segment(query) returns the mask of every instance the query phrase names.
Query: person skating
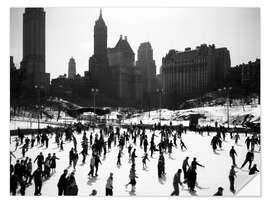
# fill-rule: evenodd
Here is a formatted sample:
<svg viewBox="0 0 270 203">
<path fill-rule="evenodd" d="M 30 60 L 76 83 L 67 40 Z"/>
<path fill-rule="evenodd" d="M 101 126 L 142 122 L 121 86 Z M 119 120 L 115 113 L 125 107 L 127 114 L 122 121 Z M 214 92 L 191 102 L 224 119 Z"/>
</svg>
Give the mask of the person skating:
<svg viewBox="0 0 270 203">
<path fill-rule="evenodd" d="M 178 169 L 178 170 L 174 176 L 173 180 L 173 184 L 174 190 L 171 194 L 171 196 L 179 196 L 179 184 L 182 185 L 181 178 L 181 171 L 182 173 L 181 169 Z"/>
<path fill-rule="evenodd" d="M 236 146 L 237 145 L 240 138 L 239 133 L 238 135 L 238 131 L 234 137 L 235 141 Z"/>
<path fill-rule="evenodd" d="M 182 164 L 182 168 L 184 175 L 184 179 L 185 181 L 187 177 L 187 173 L 189 166 L 189 165 L 188 161 L 189 157 L 186 157 Z"/>
<path fill-rule="evenodd" d="M 67 185 L 65 189 L 64 194 L 66 196 L 74 196 L 78 195 L 78 187 L 76 183 L 75 177 L 75 173 L 73 172 L 68 176 L 67 181 Z"/>
<path fill-rule="evenodd" d="M 76 170 L 76 166 L 79 158 L 79 156 L 76 150 L 74 150 L 74 156 L 72 161 L 73 163 L 73 169 Z"/>
<path fill-rule="evenodd" d="M 106 191 L 105 194 L 107 196 L 113 196 L 113 173 L 110 173 L 110 175 L 108 179 L 107 180 L 105 191 Z"/>
<path fill-rule="evenodd" d="M 224 188 L 220 187 L 218 187 L 218 191 L 212 196 L 223 196 L 223 192 Z"/>
<path fill-rule="evenodd" d="M 51 162 L 50 166 L 52 170 L 52 172 L 55 172 L 56 166 L 56 160 L 59 160 L 58 156 L 57 158 L 55 153 L 53 153 L 53 155 L 51 158 Z"/>
<path fill-rule="evenodd" d="M 117 166 L 121 166 L 121 158 L 123 154 L 122 150 L 120 148 L 119 151 L 117 158 Z"/>
<path fill-rule="evenodd" d="M 249 167 L 248 167 L 250 170 L 253 161 L 254 159 L 254 153 L 252 151 L 248 151 L 246 155 L 246 157 L 244 162 L 241 167 L 241 170 L 246 164 L 247 163 L 249 162 Z"/>
<path fill-rule="evenodd" d="M 172 150 L 173 144 L 173 142 L 171 140 L 168 145 L 168 149 L 169 157 L 171 157 Z"/>
<path fill-rule="evenodd" d="M 73 165 L 72 164 L 72 162 L 74 158 L 74 150 L 72 147 L 71 150 L 69 152 L 69 166 Z"/>
<path fill-rule="evenodd" d="M 164 153 L 160 153 L 159 159 L 158 162 L 158 177 L 161 178 L 165 175 L 165 160 L 163 154 Z"/>
<path fill-rule="evenodd" d="M 147 168 L 146 161 L 146 160 L 151 161 L 148 159 L 148 155 L 146 152 L 145 155 L 142 157 L 143 169 Z"/>
<path fill-rule="evenodd" d="M 90 160 L 90 170 L 88 174 L 88 175 L 93 177 L 94 176 L 94 172 L 95 160 L 95 156 L 93 152 L 92 155 L 92 156 Z"/>
<path fill-rule="evenodd" d="M 247 149 L 248 150 L 249 150 L 251 141 L 250 137 L 247 137 L 245 141 L 245 142 Z"/>
<path fill-rule="evenodd" d="M 30 182 L 32 172 L 32 168 L 33 168 L 31 159 L 29 159 L 28 163 L 27 161 L 26 170 L 26 182 Z"/>
<path fill-rule="evenodd" d="M 16 173 L 13 173 L 10 178 L 10 192 L 14 197 L 16 194 L 16 192 L 18 187 L 18 183 L 19 181 Z"/>
<path fill-rule="evenodd" d="M 133 148 L 131 144 L 129 144 L 128 149 L 129 159 L 131 159 L 131 154 L 132 148 Z"/>
<path fill-rule="evenodd" d="M 234 147 L 233 145 L 229 153 L 229 154 L 232 159 L 232 163 L 235 167 L 236 166 L 235 157 L 236 155 L 237 157 L 237 154 L 234 148 Z"/>
<path fill-rule="evenodd" d="M 143 142 L 144 149 L 144 153 L 148 152 L 147 151 L 148 141 L 146 137 Z"/>
<path fill-rule="evenodd" d="M 196 170 L 197 168 L 197 166 L 199 166 L 204 168 L 206 166 L 202 166 L 204 165 L 198 163 L 196 159 L 196 157 L 194 157 L 192 163 L 191 161 L 191 165 L 192 169 Z"/>
<path fill-rule="evenodd" d="M 63 151 L 64 149 L 63 147 L 64 143 L 64 142 L 61 138 L 60 145 L 60 151 Z"/>
<path fill-rule="evenodd" d="M 49 153 L 45 160 L 44 165 L 44 174 L 46 179 L 50 177 L 51 167 L 50 169 L 51 161 L 51 154 Z"/>
<path fill-rule="evenodd" d="M 191 165 L 188 170 L 187 173 L 187 178 L 185 182 L 187 182 L 187 183 L 189 190 L 190 193 L 195 193 L 196 191 L 195 189 L 197 177 L 196 168 L 192 167 L 192 165 Z"/>
<path fill-rule="evenodd" d="M 129 176 L 130 180 L 130 182 L 124 186 L 127 187 L 130 183 L 132 187 L 131 191 L 134 191 L 135 189 L 136 182 L 136 178 L 138 178 L 138 176 L 136 174 L 135 164 L 132 164 Z"/>
<path fill-rule="evenodd" d="M 135 158 L 137 157 L 136 154 L 136 149 L 134 149 L 131 155 L 131 158 L 132 164 L 135 164 Z"/>
<path fill-rule="evenodd" d="M 15 148 L 14 153 L 16 151 L 19 145 L 19 140 L 17 136 L 15 139 Z"/>
<path fill-rule="evenodd" d="M 65 189 L 67 185 L 67 175 L 68 171 L 69 170 L 65 169 L 62 175 L 61 175 L 57 185 L 58 189 L 58 196 L 62 196 L 64 193 Z"/>
<path fill-rule="evenodd" d="M 212 148 L 214 153 L 216 153 L 217 146 L 218 144 L 218 140 L 217 136 L 214 136 L 211 141 Z"/>
<path fill-rule="evenodd" d="M 31 148 L 33 148 L 35 143 L 35 142 L 36 138 L 35 140 L 35 136 L 36 135 L 32 134 L 31 139 Z"/>
<path fill-rule="evenodd" d="M 95 170 L 95 176 L 98 176 L 98 172 L 99 164 L 102 164 L 100 160 L 100 158 L 98 154 L 96 154 L 95 157 L 95 168 L 96 172 Z"/>
<path fill-rule="evenodd" d="M 237 177 L 236 174 L 237 173 L 234 168 L 236 167 L 232 165 L 230 171 L 229 176 L 230 186 L 230 190 L 234 195 L 235 191 L 234 183 L 235 181 L 235 177 Z"/>
<path fill-rule="evenodd" d="M 40 195 L 41 195 L 42 183 L 43 183 L 42 176 L 42 170 L 39 166 L 34 172 L 32 175 L 30 182 L 31 183 L 32 178 L 34 178 L 35 190 L 34 194 L 35 196 Z"/>
<path fill-rule="evenodd" d="M 185 144 L 181 138 L 180 141 L 180 145 L 182 152 L 185 147 L 185 150 L 187 150 L 187 148 Z"/>
<path fill-rule="evenodd" d="M 251 167 L 249 171 L 249 175 L 253 175 L 257 172 L 259 172 L 258 168 L 257 170 L 257 165 L 255 164 L 254 163 L 253 167 Z"/>
<path fill-rule="evenodd" d="M 44 162 L 44 157 L 41 151 L 40 153 L 36 158 L 34 161 L 34 163 L 35 163 L 37 159 L 37 164 L 38 168 L 42 168 L 42 166 Z"/>
</svg>

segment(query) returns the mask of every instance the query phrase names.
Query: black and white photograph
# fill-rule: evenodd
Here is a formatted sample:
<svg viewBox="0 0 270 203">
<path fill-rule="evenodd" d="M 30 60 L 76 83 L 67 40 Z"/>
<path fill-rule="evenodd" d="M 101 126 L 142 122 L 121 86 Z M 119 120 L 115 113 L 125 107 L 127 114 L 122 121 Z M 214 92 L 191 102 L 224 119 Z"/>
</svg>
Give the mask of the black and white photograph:
<svg viewBox="0 0 270 203">
<path fill-rule="evenodd" d="M 233 197 L 243 196 L 242 191 L 255 178 L 260 181 L 262 171 L 261 152 L 261 9 L 257 7 L 63 7 L 38 7 L 29 5 L 29 7 L 10 7 L 9 44 L 10 75 L 9 96 L 9 164 L 10 196 L 119 196 L 168 197 L 172 196 L 189 197 L 212 197 L 216 196 Z M 259 196 L 256 192 L 249 192 L 246 196 Z"/>
</svg>

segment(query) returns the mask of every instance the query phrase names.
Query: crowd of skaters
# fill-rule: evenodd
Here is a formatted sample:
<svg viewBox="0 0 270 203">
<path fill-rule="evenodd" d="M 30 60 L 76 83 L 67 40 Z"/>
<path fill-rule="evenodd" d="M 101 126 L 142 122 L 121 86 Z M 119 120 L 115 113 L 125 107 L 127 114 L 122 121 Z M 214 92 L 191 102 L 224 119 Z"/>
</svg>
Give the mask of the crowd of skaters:
<svg viewBox="0 0 270 203">
<path fill-rule="evenodd" d="M 12 195 L 16 195 L 18 191 L 18 187 L 21 195 L 25 195 L 25 190 L 28 185 L 32 184 L 32 179 L 34 179 L 35 189 L 34 195 L 41 195 L 41 191 L 43 182 L 49 179 L 51 175 L 55 172 L 57 156 L 54 152 L 52 156 L 50 152 L 45 159 L 41 151 L 34 161 L 37 162 L 37 169 L 32 172 L 32 160 L 24 156 L 28 149 L 37 146 L 44 146 L 48 148 L 49 142 L 54 136 L 55 142 L 60 150 L 63 151 L 65 142 L 72 142 L 73 146 L 69 152 L 69 165 L 74 170 L 69 174 L 66 168 L 62 174 L 57 185 L 58 189 L 58 195 L 77 195 L 79 189 L 75 181 L 76 166 L 79 159 L 79 154 L 82 154 L 82 164 L 84 164 L 87 156 L 90 155 L 90 164 L 88 176 L 91 178 L 98 176 L 99 165 L 101 165 L 101 156 L 106 157 L 106 153 L 110 152 L 112 147 L 118 147 L 119 151 L 117 155 L 117 160 L 116 164 L 119 168 L 122 165 L 121 158 L 123 154 L 124 147 L 127 147 L 129 156 L 129 163 L 131 167 L 129 175 L 130 182 L 126 186 L 131 185 L 131 191 L 135 191 L 136 180 L 138 177 L 136 173 L 136 150 L 137 140 L 144 153 L 142 157 L 143 169 L 147 168 L 146 161 L 150 161 L 148 157 L 149 150 L 151 158 L 154 153 L 159 153 L 158 164 L 157 166 L 158 178 L 162 179 L 166 176 L 164 152 L 170 156 L 173 152 L 173 147 L 177 147 L 179 142 L 181 150 L 184 151 L 189 150 L 182 139 L 182 134 L 186 134 L 187 130 L 181 125 L 176 127 L 171 124 L 169 126 L 158 124 L 154 124 L 150 130 L 151 134 L 150 142 L 149 143 L 145 128 L 142 122 L 138 125 L 131 125 L 121 134 L 119 126 L 115 129 L 111 126 L 103 128 L 98 128 L 100 133 L 95 133 L 95 126 L 91 132 L 90 126 L 84 126 L 80 123 L 73 124 L 68 126 L 64 129 L 60 129 L 54 133 L 50 132 L 49 128 L 37 133 L 38 135 L 24 136 L 18 128 L 18 137 L 15 138 L 15 152 L 21 145 L 23 159 L 21 161 L 17 160 L 14 166 L 11 164 L 11 182 L 10 190 Z M 195 187 L 197 183 L 197 166 L 206 167 L 198 162 L 195 156 L 189 165 L 189 156 L 183 160 L 182 169 L 178 169 L 173 179 L 173 186 L 174 190 L 171 195 L 180 195 L 178 184 L 183 188 L 185 183 L 190 193 L 196 193 Z M 255 133 L 252 137 L 247 136 L 245 141 L 247 148 L 247 156 L 241 168 L 243 168 L 249 162 L 250 175 L 259 172 L 255 164 L 251 167 L 254 156 L 253 152 L 256 145 L 260 146 L 260 136 Z M 222 141 L 225 141 L 227 132 L 223 126 L 216 127 L 216 134 L 212 139 L 211 143 L 214 154 L 218 148 L 222 149 Z M 229 153 L 233 163 L 229 173 L 230 189 L 235 194 L 234 184 L 237 171 L 235 171 L 236 164 L 235 157 L 237 154 L 233 146 Z M 113 173 L 110 174 L 105 187 L 105 195 L 113 195 Z M 83 133 L 81 145 L 82 151 L 77 153 L 77 140 L 74 131 L 79 134 Z M 238 133 L 234 134 L 229 131 L 230 138 L 235 140 L 236 145 L 240 137 Z M 200 128 L 195 131 L 202 135 L 205 131 Z M 219 187 L 216 195 L 222 194 L 223 188 Z M 91 195 L 96 195 L 97 191 L 93 190 Z M 156 145 L 155 138 L 160 138 Z M 181 181 L 181 175 L 183 171 L 183 181 Z M 11 156 L 16 159 L 12 151 Z M 90 133 L 88 138 L 86 132 Z M 206 130 L 208 136 L 210 132 Z"/>
</svg>

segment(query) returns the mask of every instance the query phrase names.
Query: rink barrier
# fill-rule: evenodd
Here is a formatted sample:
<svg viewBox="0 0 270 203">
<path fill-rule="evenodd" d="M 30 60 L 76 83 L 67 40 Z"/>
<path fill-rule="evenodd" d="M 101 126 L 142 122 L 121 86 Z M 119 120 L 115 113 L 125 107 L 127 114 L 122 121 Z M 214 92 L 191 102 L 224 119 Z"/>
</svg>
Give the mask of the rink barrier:
<svg viewBox="0 0 270 203">
<path fill-rule="evenodd" d="M 236 127 L 238 128 L 231 128 L 230 127 L 229 132 L 238 133 L 247 133 L 251 134 L 255 133 L 259 133 L 261 132 L 256 132 L 251 129 L 242 127 L 244 128 Z M 209 129 L 208 131 L 204 128 L 201 129 L 203 130 L 191 129 L 187 126 L 183 126 L 182 129 L 195 132 L 201 132 L 199 131 L 208 132 L 217 132 L 217 129 L 214 127 L 209 127 Z M 37 134 L 38 133 L 38 129 L 32 129 L 27 128 L 19 130 L 25 135 Z M 49 133 L 53 133 L 57 131 L 58 130 L 64 131 L 65 127 L 59 127 L 50 127 L 49 132 Z M 153 129 L 153 125 L 147 124 L 138 124 L 137 127 L 148 129 Z M 123 124 L 119 125 L 109 125 L 114 127 L 116 127 L 115 126 L 126 129 L 131 126 L 128 124 Z M 106 126 L 110 126 L 105 124 L 107 123 L 100 123 L 95 126 L 91 125 L 90 128 L 96 127 L 94 128 L 100 128 Z M 10 130 L 10 136 L 14 136 L 18 135 L 18 130 L 16 129 L 12 130 Z M 82 131 L 87 130 L 87 127 L 83 125 L 82 127 Z M 177 129 L 180 127 L 178 126 L 173 126 L 170 128 Z M 47 128 L 40 128 L 40 131 L 47 130 Z M 160 129 L 159 127 L 159 129 L 157 128 L 159 131 Z"/>
</svg>

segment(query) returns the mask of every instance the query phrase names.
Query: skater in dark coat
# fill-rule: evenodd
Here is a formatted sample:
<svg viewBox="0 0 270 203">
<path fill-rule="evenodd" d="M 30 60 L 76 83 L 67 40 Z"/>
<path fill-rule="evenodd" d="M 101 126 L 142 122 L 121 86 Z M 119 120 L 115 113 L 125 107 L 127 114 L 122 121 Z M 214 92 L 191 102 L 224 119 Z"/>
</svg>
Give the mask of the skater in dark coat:
<svg viewBox="0 0 270 203">
<path fill-rule="evenodd" d="M 56 160 L 59 160 L 58 156 L 57 158 L 55 153 L 53 153 L 53 155 L 51 158 L 51 165 L 50 166 L 52 170 L 52 172 L 55 172 L 56 166 Z"/>
<path fill-rule="evenodd" d="M 95 172 L 95 176 L 98 176 L 98 172 L 99 164 L 102 164 L 100 160 L 100 159 L 99 155 L 95 155 L 95 167 L 96 171 Z"/>
<path fill-rule="evenodd" d="M 203 167 L 204 169 L 204 166 L 200 164 L 196 161 L 196 157 L 194 157 L 192 163 L 191 161 L 191 165 L 192 169 L 196 170 L 197 168 L 197 166 Z"/>
<path fill-rule="evenodd" d="M 74 150 L 72 147 L 69 153 L 69 166 L 73 165 L 72 164 L 72 162 L 74 158 Z"/>
<path fill-rule="evenodd" d="M 181 169 L 178 169 L 177 173 L 174 175 L 173 182 L 174 191 L 171 193 L 171 196 L 179 196 L 179 184 L 182 185 L 181 178 Z"/>
<path fill-rule="evenodd" d="M 38 168 L 42 168 L 42 166 L 44 162 L 44 157 L 42 153 L 41 151 L 40 153 L 36 158 L 34 161 L 34 164 L 37 159 L 37 164 Z"/>
<path fill-rule="evenodd" d="M 68 170 L 65 169 L 62 175 L 61 175 L 57 185 L 58 189 L 58 196 L 62 196 L 64 193 L 65 189 L 67 185 L 67 176 Z"/>
<path fill-rule="evenodd" d="M 113 196 L 113 173 L 110 173 L 110 175 L 108 179 L 107 180 L 106 186 L 105 191 L 106 189 L 105 195 L 108 196 Z"/>
<path fill-rule="evenodd" d="M 188 178 L 187 177 L 187 173 L 189 165 L 188 161 L 189 157 L 186 157 L 184 161 L 183 160 L 182 168 L 184 175 L 184 179 Z"/>
<path fill-rule="evenodd" d="M 259 172 L 259 169 L 258 171 L 257 167 L 255 163 L 251 169 L 250 168 L 249 175 L 253 175 L 257 172 Z"/>
<path fill-rule="evenodd" d="M 218 140 L 217 136 L 214 136 L 211 141 L 212 148 L 214 153 L 216 153 L 217 146 L 218 142 Z"/>
<path fill-rule="evenodd" d="M 230 186 L 230 190 L 234 195 L 235 191 L 234 185 L 236 174 L 237 172 L 233 169 L 236 167 L 232 165 L 231 168 L 229 175 Z"/>
<path fill-rule="evenodd" d="M 145 155 L 142 157 L 143 169 L 147 168 L 146 161 L 146 160 L 151 161 L 148 159 L 148 155 L 146 152 Z"/>
<path fill-rule="evenodd" d="M 240 137 L 238 133 L 234 136 L 235 142 L 236 146 L 238 143 L 238 139 L 239 141 Z"/>
<path fill-rule="evenodd" d="M 254 159 L 254 153 L 252 151 L 248 151 L 246 155 L 246 157 L 244 162 L 241 167 L 241 170 L 246 164 L 247 163 L 249 162 L 249 170 L 251 167 L 252 163 Z"/>
<path fill-rule="evenodd" d="M 233 145 L 229 153 L 229 154 L 232 159 L 232 163 L 235 167 L 236 165 L 235 158 L 235 154 L 237 157 L 237 154 L 234 148 L 234 147 Z"/>
<path fill-rule="evenodd" d="M 249 150 L 251 141 L 250 137 L 247 137 L 245 141 L 245 142 L 247 149 L 248 150 Z"/>
<path fill-rule="evenodd" d="M 38 167 L 34 172 L 32 175 L 31 179 L 34 178 L 35 190 L 34 194 L 35 196 L 40 195 L 41 195 L 42 183 L 43 183 L 42 176 L 42 169 Z"/>
<path fill-rule="evenodd" d="M 119 151 L 117 158 L 117 166 L 121 166 L 121 158 L 123 154 L 122 150 L 120 148 Z"/>
<path fill-rule="evenodd" d="M 191 166 L 190 168 L 189 166 L 189 169 L 187 173 L 187 184 L 188 182 L 189 191 L 193 193 L 196 192 L 195 189 L 196 182 L 197 176 L 196 170 L 195 168 Z"/>
<path fill-rule="evenodd" d="M 10 192 L 14 197 L 16 194 L 16 193 L 18 186 L 18 181 L 19 181 L 17 176 L 15 173 L 11 175 L 10 180 Z"/>
<path fill-rule="evenodd" d="M 76 150 L 74 150 L 73 161 L 72 159 L 73 164 L 73 168 L 75 171 L 77 163 L 78 162 L 79 156 Z"/>
<path fill-rule="evenodd" d="M 65 189 L 64 194 L 66 196 L 74 196 L 78 195 L 78 187 L 76 183 L 75 176 L 74 177 L 75 173 L 73 171 L 67 179 L 67 185 Z"/>
</svg>

